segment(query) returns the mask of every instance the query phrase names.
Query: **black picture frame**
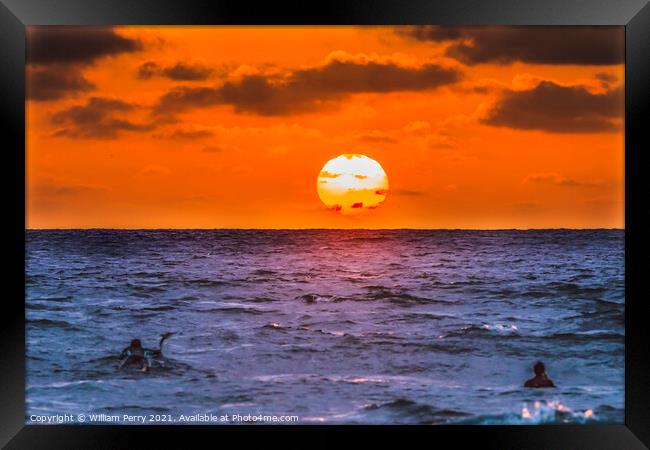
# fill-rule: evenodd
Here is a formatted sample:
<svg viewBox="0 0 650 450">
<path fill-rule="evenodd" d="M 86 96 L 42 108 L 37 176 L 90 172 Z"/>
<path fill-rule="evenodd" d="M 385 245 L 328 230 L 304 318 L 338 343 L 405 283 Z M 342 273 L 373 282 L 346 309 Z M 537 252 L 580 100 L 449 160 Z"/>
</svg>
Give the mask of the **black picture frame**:
<svg viewBox="0 0 650 450">
<path fill-rule="evenodd" d="M 377 438 L 389 434 L 416 432 L 426 439 L 446 439 L 458 448 L 470 441 L 484 448 L 554 448 L 626 449 L 647 448 L 650 444 L 650 407 L 649 310 L 646 306 L 643 233 L 648 230 L 643 193 L 648 192 L 645 153 L 650 150 L 647 113 L 650 102 L 650 6 L 646 0 L 511 0 L 503 1 L 458 0 L 439 2 L 420 0 L 402 1 L 378 0 L 361 2 L 338 0 L 311 5 L 307 2 L 286 1 L 260 2 L 183 0 L 0 0 L 0 108 L 6 145 L 2 145 L 4 160 L 3 187 L 9 198 L 4 219 L 5 274 L 0 347 L 0 403 L 0 443 L 7 448 L 107 448 L 136 447 L 134 439 L 153 435 L 151 426 L 130 427 L 127 434 L 121 426 L 47 426 L 25 425 L 25 159 L 25 27 L 32 25 L 228 24 L 390 24 L 501 25 L 623 25 L 626 32 L 625 120 L 625 228 L 626 256 L 625 425 L 611 425 L 378 427 L 293 426 L 289 431 L 298 442 L 309 432 L 311 442 L 325 443 L 342 431 Z M 248 427 L 154 426 L 159 443 L 177 435 L 184 439 L 207 439 L 209 434 L 236 434 L 245 441 L 257 433 L 249 433 Z M 286 427 L 258 426 L 255 430 L 265 432 L 272 439 Z"/>
</svg>

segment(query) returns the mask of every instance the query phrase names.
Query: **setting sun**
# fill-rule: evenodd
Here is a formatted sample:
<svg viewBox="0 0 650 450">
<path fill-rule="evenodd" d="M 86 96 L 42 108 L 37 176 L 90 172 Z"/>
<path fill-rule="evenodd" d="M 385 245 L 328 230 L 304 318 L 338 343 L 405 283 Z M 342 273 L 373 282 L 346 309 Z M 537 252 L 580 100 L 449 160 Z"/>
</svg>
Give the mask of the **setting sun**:
<svg viewBox="0 0 650 450">
<path fill-rule="evenodd" d="M 388 190 L 388 178 L 382 166 L 376 161 L 364 155 L 358 154 L 343 154 L 327 162 L 319 173 L 317 180 L 317 190 L 320 198 L 327 207 L 344 214 L 353 214 L 374 209 L 385 200 Z"/>
</svg>

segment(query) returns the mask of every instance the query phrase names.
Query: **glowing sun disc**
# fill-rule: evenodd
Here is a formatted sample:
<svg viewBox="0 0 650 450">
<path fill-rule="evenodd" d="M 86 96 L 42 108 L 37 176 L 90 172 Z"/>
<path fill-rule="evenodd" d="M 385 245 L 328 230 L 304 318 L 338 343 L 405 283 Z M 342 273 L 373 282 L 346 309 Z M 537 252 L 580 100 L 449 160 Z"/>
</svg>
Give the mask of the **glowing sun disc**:
<svg viewBox="0 0 650 450">
<path fill-rule="evenodd" d="M 322 202 L 330 209 L 345 214 L 355 214 L 375 209 L 385 200 L 388 190 L 388 178 L 382 166 L 376 161 L 362 154 L 343 154 L 325 163 L 317 178 L 317 192 Z"/>
</svg>

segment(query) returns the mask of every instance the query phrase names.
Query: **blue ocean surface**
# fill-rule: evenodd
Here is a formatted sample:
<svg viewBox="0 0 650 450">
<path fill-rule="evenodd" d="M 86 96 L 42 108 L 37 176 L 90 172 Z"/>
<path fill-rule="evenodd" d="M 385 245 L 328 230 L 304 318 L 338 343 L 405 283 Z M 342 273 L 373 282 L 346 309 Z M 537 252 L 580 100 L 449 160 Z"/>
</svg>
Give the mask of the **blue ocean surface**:
<svg viewBox="0 0 650 450">
<path fill-rule="evenodd" d="M 27 230 L 26 273 L 27 362 L 26 423 L 33 423 L 36 415 L 156 415 L 176 419 L 181 415 L 291 415 L 300 423 L 423 424 L 459 424 L 624 423 L 624 230 L 463 231 L 459 230 L 142 230 Z M 145 347 L 157 348 L 160 333 L 173 332 L 147 373 L 130 366 L 119 370 L 120 353 L 134 337 L 141 339 Z M 543 361 L 556 389 L 523 389 L 536 361 Z"/>
</svg>

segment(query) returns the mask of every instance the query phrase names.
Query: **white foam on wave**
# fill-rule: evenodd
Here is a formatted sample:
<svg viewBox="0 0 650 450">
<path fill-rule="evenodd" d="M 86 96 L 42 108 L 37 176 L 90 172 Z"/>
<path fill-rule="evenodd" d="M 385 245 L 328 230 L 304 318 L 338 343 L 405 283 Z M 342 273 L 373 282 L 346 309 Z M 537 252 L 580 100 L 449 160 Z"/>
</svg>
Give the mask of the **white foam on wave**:
<svg viewBox="0 0 650 450">
<path fill-rule="evenodd" d="M 530 425 L 551 424 L 572 423 L 583 424 L 591 422 L 597 422 L 599 419 L 591 408 L 576 412 L 558 400 L 547 400 L 545 401 L 536 401 L 531 404 L 523 403 L 520 413 L 512 413 L 490 416 L 484 416 L 459 422 L 484 425 Z"/>
<path fill-rule="evenodd" d="M 519 329 L 516 325 L 512 324 L 491 324 L 483 323 L 485 324 L 477 325 L 475 324 L 462 327 L 460 331 L 456 331 L 451 333 L 442 334 L 437 336 L 438 339 L 443 339 L 451 335 L 458 334 L 458 333 L 463 334 L 474 331 L 479 330 L 485 330 L 495 334 L 502 335 L 513 335 L 519 333 Z"/>
<path fill-rule="evenodd" d="M 69 386 L 81 385 L 88 384 L 100 384 L 104 382 L 104 380 L 77 380 L 73 381 L 61 382 L 57 382 L 46 384 L 37 385 L 31 386 L 34 388 L 63 388 Z"/>
<path fill-rule="evenodd" d="M 494 332 L 501 334 L 512 334 L 520 332 L 516 325 L 492 324 L 482 324 L 481 328 Z"/>
<path fill-rule="evenodd" d="M 583 423 L 597 419 L 592 409 L 587 409 L 583 411 L 573 411 L 567 406 L 557 400 L 553 400 L 543 402 L 539 401 L 535 401 L 530 409 L 525 402 L 521 412 L 521 424 L 532 424 L 555 423 L 561 422 L 566 423 Z"/>
</svg>

